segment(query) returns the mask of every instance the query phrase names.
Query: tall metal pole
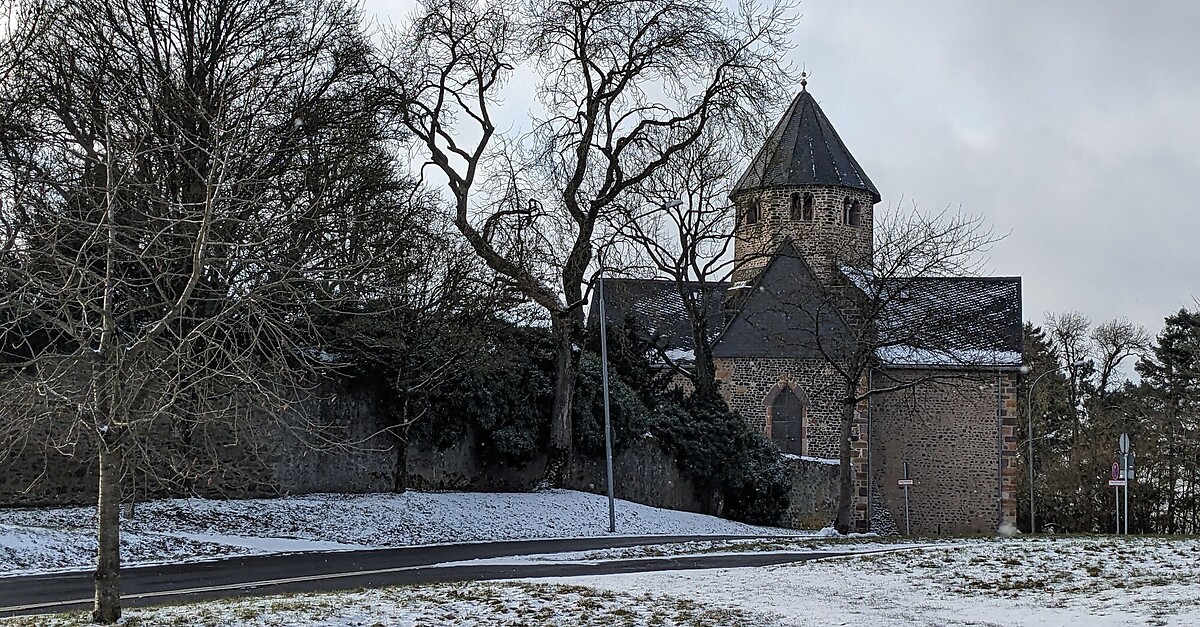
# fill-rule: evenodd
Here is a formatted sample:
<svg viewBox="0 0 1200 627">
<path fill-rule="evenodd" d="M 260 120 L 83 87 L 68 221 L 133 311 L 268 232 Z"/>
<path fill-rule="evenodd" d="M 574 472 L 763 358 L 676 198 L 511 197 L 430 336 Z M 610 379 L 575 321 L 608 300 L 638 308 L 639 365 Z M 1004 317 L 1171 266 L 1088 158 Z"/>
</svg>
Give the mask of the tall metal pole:
<svg viewBox="0 0 1200 627">
<path fill-rule="evenodd" d="M 612 430 L 610 420 L 608 367 L 605 304 L 603 269 L 603 259 L 601 265 L 598 283 L 598 295 L 599 301 L 598 312 L 601 337 L 602 379 L 605 437 L 606 468 L 609 516 L 609 532 L 614 534 L 616 530 L 615 519 L 615 509 L 612 448 Z"/>
<path fill-rule="evenodd" d="M 1129 468 L 1129 455 L 1127 452 L 1123 457 L 1124 472 L 1122 473 L 1125 480 L 1124 493 L 1124 534 L 1128 536 L 1129 518 L 1128 498 L 1129 500 L 1129 485 L 1132 479 L 1128 470 Z"/>
<path fill-rule="evenodd" d="M 1033 426 L 1031 406 L 1032 396 L 1032 384 L 1027 396 L 1028 447 L 1029 485 L 1029 495 L 1030 507 L 1029 511 L 1030 529 L 1031 534 L 1035 533 L 1036 527 L 1034 476 Z"/>
</svg>

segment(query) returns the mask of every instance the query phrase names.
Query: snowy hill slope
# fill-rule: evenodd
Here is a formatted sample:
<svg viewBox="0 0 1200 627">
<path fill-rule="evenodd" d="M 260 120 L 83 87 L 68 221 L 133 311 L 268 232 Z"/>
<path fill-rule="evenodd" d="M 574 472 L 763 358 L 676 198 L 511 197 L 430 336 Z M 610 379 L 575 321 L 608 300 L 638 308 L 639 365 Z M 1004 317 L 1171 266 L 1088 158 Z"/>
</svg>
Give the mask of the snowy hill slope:
<svg viewBox="0 0 1200 627">
<path fill-rule="evenodd" d="M 607 534 L 607 500 L 601 496 L 574 491 L 554 490 L 534 493 L 424 493 L 356 495 L 320 494 L 280 498 L 231 501 L 196 499 L 171 499 L 138 504 L 134 519 L 121 521 L 123 558 L 126 565 L 206 560 L 226 556 L 305 551 L 346 550 L 469 541 L 598 536 Z M 83 569 L 92 566 L 96 548 L 94 508 L 84 507 L 38 509 L 0 509 L 0 575 L 63 569 Z M 619 500 L 616 507 L 618 535 L 786 535 L 796 531 L 752 526 L 703 515 L 655 508 Z"/>
</svg>

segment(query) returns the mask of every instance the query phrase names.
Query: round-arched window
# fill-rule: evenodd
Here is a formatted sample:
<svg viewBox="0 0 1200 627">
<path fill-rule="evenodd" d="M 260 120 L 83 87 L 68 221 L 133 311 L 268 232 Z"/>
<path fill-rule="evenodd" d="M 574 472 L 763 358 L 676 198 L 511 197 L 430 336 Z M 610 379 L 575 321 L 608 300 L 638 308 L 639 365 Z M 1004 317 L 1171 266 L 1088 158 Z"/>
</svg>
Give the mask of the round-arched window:
<svg viewBox="0 0 1200 627">
<path fill-rule="evenodd" d="M 746 210 L 744 220 L 746 225 L 752 225 L 757 224 L 760 218 L 760 204 L 758 201 L 754 201 Z"/>
</svg>

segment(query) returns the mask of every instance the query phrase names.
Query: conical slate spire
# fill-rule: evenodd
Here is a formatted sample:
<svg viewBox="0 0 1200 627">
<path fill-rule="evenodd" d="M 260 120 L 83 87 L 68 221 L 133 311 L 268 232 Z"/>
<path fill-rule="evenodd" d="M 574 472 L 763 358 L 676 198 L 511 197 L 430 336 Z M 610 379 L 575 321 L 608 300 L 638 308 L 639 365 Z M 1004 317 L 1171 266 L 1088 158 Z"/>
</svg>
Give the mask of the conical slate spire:
<svg viewBox="0 0 1200 627">
<path fill-rule="evenodd" d="M 732 193 L 772 187 L 814 184 L 840 186 L 869 191 L 876 203 L 881 199 L 878 191 L 846 147 L 825 115 L 809 92 L 801 90 L 737 184 Z"/>
</svg>

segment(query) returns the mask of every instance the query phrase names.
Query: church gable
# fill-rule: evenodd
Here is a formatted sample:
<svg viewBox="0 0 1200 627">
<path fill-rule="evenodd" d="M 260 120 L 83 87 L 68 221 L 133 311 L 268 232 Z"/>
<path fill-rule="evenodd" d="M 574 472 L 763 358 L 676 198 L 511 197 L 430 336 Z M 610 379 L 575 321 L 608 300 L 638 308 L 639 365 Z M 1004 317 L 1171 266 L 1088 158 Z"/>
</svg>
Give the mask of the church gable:
<svg viewBox="0 0 1200 627">
<path fill-rule="evenodd" d="M 785 243 L 754 282 L 728 288 L 742 303 L 712 351 L 715 357 L 760 357 L 802 359 L 826 359 L 844 352 L 853 336 L 837 309 L 834 300 L 828 296 L 812 269 L 789 241 Z M 750 290 L 748 294 L 736 295 L 740 290 Z"/>
</svg>

